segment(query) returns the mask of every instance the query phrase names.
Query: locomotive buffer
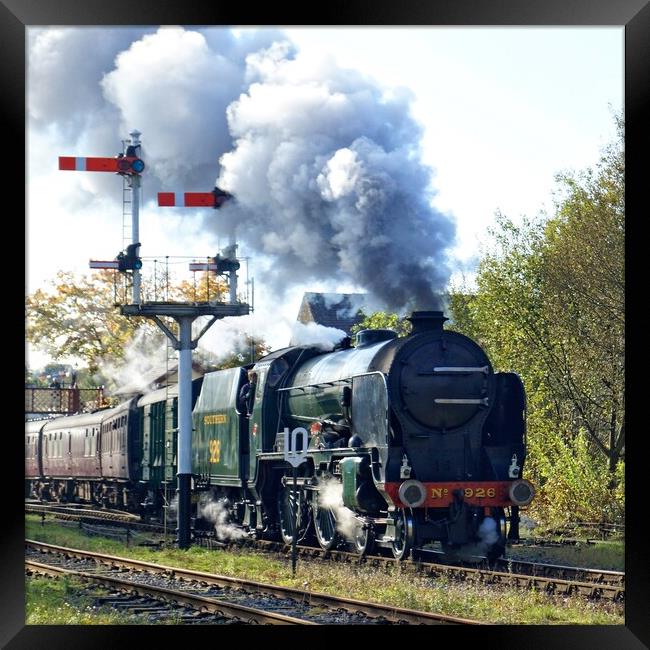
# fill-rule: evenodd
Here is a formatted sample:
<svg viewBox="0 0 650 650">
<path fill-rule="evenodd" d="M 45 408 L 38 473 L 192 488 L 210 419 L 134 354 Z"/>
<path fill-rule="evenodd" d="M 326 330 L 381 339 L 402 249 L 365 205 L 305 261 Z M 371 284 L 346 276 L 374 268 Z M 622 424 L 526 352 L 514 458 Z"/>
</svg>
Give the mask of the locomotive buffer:
<svg viewBox="0 0 650 650">
<path fill-rule="evenodd" d="M 140 272 L 142 261 L 138 255 L 139 241 L 139 191 L 141 184 L 140 174 L 144 171 L 145 164 L 139 157 L 141 132 L 134 130 L 131 134 L 131 143 L 125 152 L 113 158 L 101 158 L 59 157 L 59 170 L 110 172 L 123 175 L 133 191 L 132 214 L 132 244 L 114 260 L 100 261 L 90 261 L 90 268 L 115 269 L 121 272 L 131 271 L 133 277 L 132 304 L 120 305 L 121 315 L 151 318 L 170 340 L 179 357 L 178 376 L 178 478 L 178 548 L 189 548 L 191 539 L 190 527 L 192 451 L 192 392 L 191 388 L 192 372 L 192 350 L 196 348 L 198 341 L 218 318 L 249 314 L 249 305 L 236 302 L 236 271 L 239 266 L 236 260 L 226 259 L 231 264 L 227 269 L 230 275 L 230 304 L 217 304 L 210 302 L 179 303 L 175 302 L 142 302 L 140 295 Z M 219 208 L 231 195 L 216 188 L 214 192 L 208 194 L 210 207 Z M 201 315 L 211 317 L 196 338 L 192 340 L 192 322 Z M 177 322 L 177 331 L 173 332 L 159 317 L 170 317 Z M 218 257 L 205 269 L 189 269 L 222 271 Z M 190 200 L 191 207 L 206 207 L 205 194 L 198 202 Z"/>
</svg>

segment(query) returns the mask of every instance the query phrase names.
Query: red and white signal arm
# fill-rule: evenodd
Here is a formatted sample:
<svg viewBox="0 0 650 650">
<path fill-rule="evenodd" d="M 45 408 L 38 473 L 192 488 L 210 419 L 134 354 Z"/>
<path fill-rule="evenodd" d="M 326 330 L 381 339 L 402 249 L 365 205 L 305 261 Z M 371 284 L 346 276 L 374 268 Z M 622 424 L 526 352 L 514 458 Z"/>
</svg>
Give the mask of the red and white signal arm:
<svg viewBox="0 0 650 650">
<path fill-rule="evenodd" d="M 161 207 L 204 207 L 215 208 L 215 195 L 211 192 L 160 192 L 158 195 L 158 205 Z"/>
<path fill-rule="evenodd" d="M 227 201 L 232 198 L 232 195 L 216 187 L 214 191 L 208 192 L 162 192 L 158 193 L 158 205 L 161 207 L 206 207 L 218 209 Z"/>
<path fill-rule="evenodd" d="M 109 172 L 125 174 L 138 175 L 144 171 L 145 164 L 142 159 L 135 157 L 70 157 L 59 156 L 59 170 L 72 171 Z"/>
</svg>

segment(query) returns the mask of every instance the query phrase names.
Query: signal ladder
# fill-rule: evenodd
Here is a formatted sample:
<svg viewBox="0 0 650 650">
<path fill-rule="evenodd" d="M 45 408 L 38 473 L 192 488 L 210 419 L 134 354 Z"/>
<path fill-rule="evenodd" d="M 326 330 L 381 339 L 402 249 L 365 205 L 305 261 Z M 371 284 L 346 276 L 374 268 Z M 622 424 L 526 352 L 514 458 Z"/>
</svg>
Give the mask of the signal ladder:
<svg viewBox="0 0 650 650">
<path fill-rule="evenodd" d="M 133 206 L 132 195 L 133 191 L 129 181 L 125 175 L 123 181 L 123 192 L 122 233 L 122 249 L 124 250 L 132 238 L 132 204 Z"/>
</svg>

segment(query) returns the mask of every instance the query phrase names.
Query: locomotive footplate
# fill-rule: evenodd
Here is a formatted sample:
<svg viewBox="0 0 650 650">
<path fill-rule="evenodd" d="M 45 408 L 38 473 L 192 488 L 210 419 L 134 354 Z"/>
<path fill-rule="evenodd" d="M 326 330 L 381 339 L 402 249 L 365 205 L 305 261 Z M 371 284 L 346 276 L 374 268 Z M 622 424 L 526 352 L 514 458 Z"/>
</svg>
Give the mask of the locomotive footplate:
<svg viewBox="0 0 650 650">
<path fill-rule="evenodd" d="M 317 487 L 313 483 L 313 477 L 302 477 L 298 476 L 296 479 L 296 485 L 300 488 L 311 490 L 317 490 Z M 290 476 L 282 476 L 281 481 L 282 486 L 285 487 L 292 488 L 294 484 L 294 479 Z"/>
</svg>

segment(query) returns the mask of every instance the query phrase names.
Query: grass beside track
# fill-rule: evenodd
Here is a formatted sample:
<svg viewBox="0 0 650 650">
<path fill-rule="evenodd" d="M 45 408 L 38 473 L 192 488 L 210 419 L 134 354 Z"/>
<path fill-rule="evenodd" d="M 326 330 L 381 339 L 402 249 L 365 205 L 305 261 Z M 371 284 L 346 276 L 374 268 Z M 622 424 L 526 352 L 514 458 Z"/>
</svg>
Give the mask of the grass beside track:
<svg viewBox="0 0 650 650">
<path fill-rule="evenodd" d="M 624 625 L 623 606 L 606 601 L 589 602 L 577 597 L 553 597 L 540 592 L 460 583 L 444 578 L 421 577 L 403 573 L 398 565 L 382 568 L 315 561 L 298 560 L 296 576 L 292 577 L 290 560 L 248 549 L 237 551 L 210 550 L 198 547 L 182 550 L 173 548 L 127 547 L 122 543 L 98 537 L 86 537 L 82 532 L 51 523 L 41 526 L 39 517 L 26 515 L 26 537 L 39 541 L 185 568 L 336 595 L 501 624 L 549 624 Z"/>
<path fill-rule="evenodd" d="M 585 541 L 572 545 L 537 547 L 508 547 L 507 556 L 514 559 L 521 559 L 530 561 L 552 563 L 552 564 L 609 570 L 624 571 L 624 542 L 620 540 L 589 542 Z"/>
<path fill-rule="evenodd" d="M 138 625 L 145 624 L 149 621 L 141 616 L 117 612 L 108 607 L 98 607 L 93 604 L 93 598 L 82 594 L 83 583 L 67 576 L 57 579 L 38 576 L 31 576 L 26 579 L 26 624 L 31 625 L 87 625 L 91 624 L 108 625 Z M 174 621 L 164 621 L 173 624 Z"/>
</svg>

